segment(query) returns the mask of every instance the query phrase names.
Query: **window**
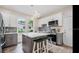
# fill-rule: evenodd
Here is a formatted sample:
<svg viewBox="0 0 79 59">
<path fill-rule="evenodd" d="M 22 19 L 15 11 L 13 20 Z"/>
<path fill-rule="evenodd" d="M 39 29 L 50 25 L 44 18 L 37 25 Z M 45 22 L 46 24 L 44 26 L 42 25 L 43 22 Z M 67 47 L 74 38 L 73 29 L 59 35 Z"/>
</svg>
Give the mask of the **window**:
<svg viewBox="0 0 79 59">
<path fill-rule="evenodd" d="M 17 29 L 18 33 L 21 33 L 25 32 L 25 19 L 21 18 L 19 18 L 18 21 L 18 28 Z"/>
</svg>

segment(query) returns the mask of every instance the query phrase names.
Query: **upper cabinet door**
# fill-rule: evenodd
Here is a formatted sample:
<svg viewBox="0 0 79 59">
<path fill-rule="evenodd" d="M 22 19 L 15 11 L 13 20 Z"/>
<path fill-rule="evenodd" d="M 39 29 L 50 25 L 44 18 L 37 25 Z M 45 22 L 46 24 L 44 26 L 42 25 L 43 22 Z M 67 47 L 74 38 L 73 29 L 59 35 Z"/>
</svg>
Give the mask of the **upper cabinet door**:
<svg viewBox="0 0 79 59">
<path fill-rule="evenodd" d="M 51 20 L 58 20 L 58 26 L 62 26 L 62 12 L 58 12 L 60 13 L 57 13 L 51 16 Z"/>
<path fill-rule="evenodd" d="M 9 14 L 7 12 L 3 12 L 2 14 L 4 23 L 6 27 L 9 26 L 10 26 L 10 20 L 9 22 L 10 18 L 9 20 Z"/>
<path fill-rule="evenodd" d="M 16 27 L 17 25 L 17 17 L 13 14 L 9 12 L 2 12 L 3 20 L 6 27 Z"/>
<path fill-rule="evenodd" d="M 66 11 L 63 12 L 63 16 L 66 17 L 71 17 L 73 12 L 73 11 L 72 7 L 70 7 L 64 10 Z"/>
<path fill-rule="evenodd" d="M 10 27 L 17 27 L 17 19 L 15 15 L 13 14 L 11 14 L 10 17 Z"/>
<path fill-rule="evenodd" d="M 72 17 L 66 17 L 68 18 L 64 18 L 63 21 L 64 33 L 63 41 L 64 43 L 65 44 L 69 46 L 72 46 L 72 33 L 73 35 L 72 30 Z"/>
</svg>

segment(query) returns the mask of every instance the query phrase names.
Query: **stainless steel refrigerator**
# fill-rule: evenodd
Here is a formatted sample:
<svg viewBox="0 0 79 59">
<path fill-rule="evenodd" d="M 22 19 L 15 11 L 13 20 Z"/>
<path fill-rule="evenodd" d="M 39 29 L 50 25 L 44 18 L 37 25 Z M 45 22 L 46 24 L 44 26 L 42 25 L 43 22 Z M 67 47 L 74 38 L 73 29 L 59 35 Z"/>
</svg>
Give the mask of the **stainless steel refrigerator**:
<svg viewBox="0 0 79 59">
<path fill-rule="evenodd" d="M 5 30 L 5 28 L 3 18 L 1 12 L 0 15 L 0 52 L 2 52 L 2 47 L 4 46 L 5 42 L 4 34 Z"/>
</svg>

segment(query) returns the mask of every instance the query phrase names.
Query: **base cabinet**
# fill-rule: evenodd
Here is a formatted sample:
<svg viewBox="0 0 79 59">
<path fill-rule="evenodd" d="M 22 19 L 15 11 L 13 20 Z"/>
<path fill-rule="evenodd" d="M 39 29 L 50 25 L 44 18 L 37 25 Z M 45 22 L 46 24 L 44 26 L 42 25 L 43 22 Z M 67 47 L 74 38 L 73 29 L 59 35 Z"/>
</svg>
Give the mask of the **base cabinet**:
<svg viewBox="0 0 79 59">
<path fill-rule="evenodd" d="M 0 53 L 2 53 L 1 43 L 0 46 Z"/>
<path fill-rule="evenodd" d="M 2 53 L 1 41 L 1 36 L 0 39 L 0 53 Z"/>
<path fill-rule="evenodd" d="M 5 34 L 5 38 L 6 42 L 5 43 L 5 47 L 16 45 L 17 45 L 17 39 L 18 41 L 17 36 L 17 34 Z"/>
<path fill-rule="evenodd" d="M 32 38 L 27 37 L 29 36 L 22 35 L 22 48 L 25 54 L 26 53 L 32 53 L 33 47 L 33 42 Z"/>
<path fill-rule="evenodd" d="M 57 40 L 56 41 L 57 45 L 63 45 L 63 33 L 57 33 Z"/>
</svg>

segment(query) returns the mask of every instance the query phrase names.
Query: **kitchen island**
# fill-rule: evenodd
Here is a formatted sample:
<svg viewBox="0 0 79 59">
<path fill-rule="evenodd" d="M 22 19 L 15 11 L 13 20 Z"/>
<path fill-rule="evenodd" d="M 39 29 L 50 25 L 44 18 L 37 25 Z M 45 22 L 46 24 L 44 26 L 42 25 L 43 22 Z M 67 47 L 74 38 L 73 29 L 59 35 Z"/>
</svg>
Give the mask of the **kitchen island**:
<svg viewBox="0 0 79 59">
<path fill-rule="evenodd" d="M 43 37 L 44 38 L 48 39 L 48 35 L 52 34 L 50 33 L 23 33 L 22 36 L 22 43 L 23 51 L 26 53 L 32 53 L 33 47 L 34 42 L 33 44 L 34 40 L 36 40 L 40 39 L 40 41 Z M 55 34 L 54 32 L 53 34 Z"/>
</svg>

